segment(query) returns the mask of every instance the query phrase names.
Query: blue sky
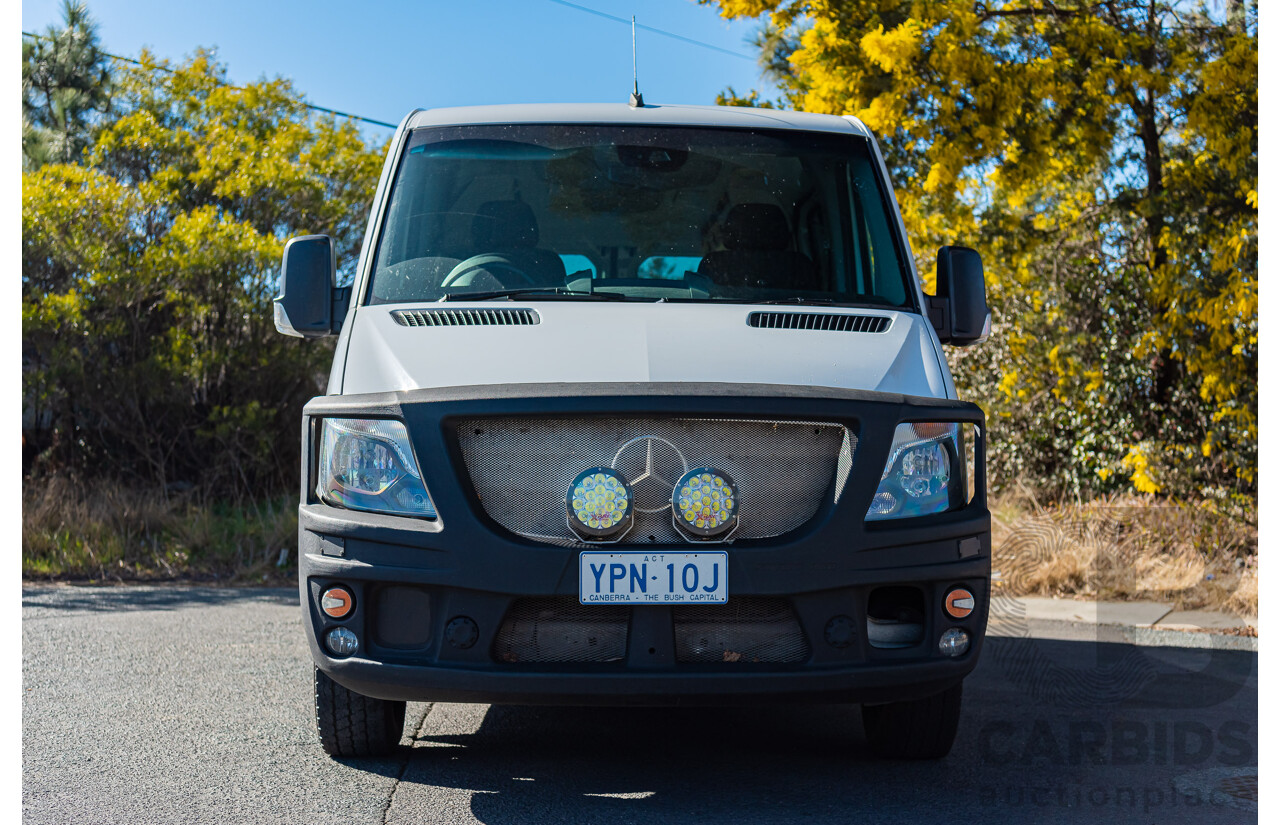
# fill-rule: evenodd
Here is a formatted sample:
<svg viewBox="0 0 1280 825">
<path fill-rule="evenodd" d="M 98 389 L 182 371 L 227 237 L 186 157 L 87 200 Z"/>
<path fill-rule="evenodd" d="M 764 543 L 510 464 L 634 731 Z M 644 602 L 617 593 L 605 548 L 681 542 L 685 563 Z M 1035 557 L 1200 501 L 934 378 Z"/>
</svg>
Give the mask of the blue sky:
<svg viewBox="0 0 1280 825">
<path fill-rule="evenodd" d="M 412 108 L 514 102 L 570 102 L 625 101 L 630 90 L 632 69 L 629 26 L 549 0 L 420 0 L 416 2 L 290 2 L 227 0 L 211 4 L 175 3 L 171 0 L 87 0 L 106 51 L 132 57 L 145 47 L 164 58 L 179 60 L 200 46 L 215 47 L 233 82 L 248 82 L 265 77 L 286 76 L 314 104 L 395 123 Z M 757 87 L 770 97 L 777 92 L 762 78 L 747 40 L 757 25 L 753 21 L 727 22 L 712 7 L 700 6 L 692 0 L 574 0 L 574 4 L 657 28 L 745 56 L 740 58 L 642 30 L 637 32 L 641 89 L 648 103 L 714 103 L 716 93 L 731 84 L 741 93 Z M 60 0 L 25 0 L 21 13 L 22 30 L 38 32 L 61 19 Z"/>
</svg>

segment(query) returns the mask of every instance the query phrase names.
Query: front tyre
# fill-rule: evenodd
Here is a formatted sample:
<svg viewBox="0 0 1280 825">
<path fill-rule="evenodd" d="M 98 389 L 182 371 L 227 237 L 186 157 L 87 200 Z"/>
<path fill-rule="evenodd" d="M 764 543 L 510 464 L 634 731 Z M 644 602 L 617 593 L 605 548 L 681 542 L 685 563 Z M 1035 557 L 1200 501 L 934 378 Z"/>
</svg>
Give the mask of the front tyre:
<svg viewBox="0 0 1280 825">
<path fill-rule="evenodd" d="M 334 681 L 319 669 L 314 668 L 314 689 L 317 727 L 322 746 L 326 753 L 335 757 L 359 757 L 389 754 L 398 744 L 402 736 L 406 711 L 406 702 L 370 698 L 347 689 Z"/>
<path fill-rule="evenodd" d="M 872 750 L 879 756 L 898 759 L 937 759 L 946 756 L 951 749 L 956 735 L 961 710 L 962 682 L 940 693 L 917 700 L 862 707 L 862 717 L 865 734 Z"/>
</svg>

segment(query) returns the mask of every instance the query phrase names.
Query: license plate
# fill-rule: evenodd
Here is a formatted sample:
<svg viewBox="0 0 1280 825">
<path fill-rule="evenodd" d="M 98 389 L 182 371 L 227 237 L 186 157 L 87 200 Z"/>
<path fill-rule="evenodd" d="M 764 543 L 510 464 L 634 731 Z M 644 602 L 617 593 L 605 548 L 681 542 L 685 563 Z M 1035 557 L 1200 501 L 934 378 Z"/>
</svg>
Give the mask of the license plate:
<svg viewBox="0 0 1280 825">
<path fill-rule="evenodd" d="M 723 603 L 727 601 L 727 552 L 677 553 L 609 553 L 585 551 L 580 554 L 580 604 L 614 603 L 641 604 Z"/>
</svg>

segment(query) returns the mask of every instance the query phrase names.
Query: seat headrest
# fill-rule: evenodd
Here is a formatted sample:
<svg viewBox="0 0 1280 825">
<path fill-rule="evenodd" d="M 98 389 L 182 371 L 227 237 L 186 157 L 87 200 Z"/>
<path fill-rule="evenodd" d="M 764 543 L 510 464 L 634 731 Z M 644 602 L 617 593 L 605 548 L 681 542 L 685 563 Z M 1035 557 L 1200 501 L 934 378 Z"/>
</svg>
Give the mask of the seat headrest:
<svg viewBox="0 0 1280 825">
<path fill-rule="evenodd" d="M 790 228 L 784 212 L 777 205 L 766 203 L 740 203 L 731 208 L 725 221 L 724 242 L 726 248 L 734 250 L 785 250 L 789 248 L 791 240 Z"/>
<path fill-rule="evenodd" d="M 490 251 L 536 248 L 539 238 L 539 231 L 535 215 L 528 205 L 520 201 L 489 201 L 480 205 L 472 223 L 472 239 L 476 248 Z"/>
</svg>

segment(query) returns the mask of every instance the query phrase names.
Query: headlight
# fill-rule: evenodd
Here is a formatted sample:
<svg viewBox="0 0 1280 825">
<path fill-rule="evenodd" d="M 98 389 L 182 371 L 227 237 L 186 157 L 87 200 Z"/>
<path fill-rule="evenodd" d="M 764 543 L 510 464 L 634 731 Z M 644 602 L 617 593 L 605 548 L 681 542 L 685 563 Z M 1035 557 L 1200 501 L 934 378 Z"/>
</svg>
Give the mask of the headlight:
<svg viewBox="0 0 1280 825">
<path fill-rule="evenodd" d="M 891 449 L 882 475 L 882 479 L 866 516 L 867 521 L 914 517 L 942 512 L 959 506 L 963 501 L 964 472 L 960 464 L 960 425 L 949 423 L 902 423 L 896 428 Z"/>
<path fill-rule="evenodd" d="M 327 418 L 323 420 L 318 469 L 317 495 L 326 503 L 344 508 L 391 514 L 435 518 L 436 511 L 425 487 L 403 423 L 395 420 Z"/>
</svg>

